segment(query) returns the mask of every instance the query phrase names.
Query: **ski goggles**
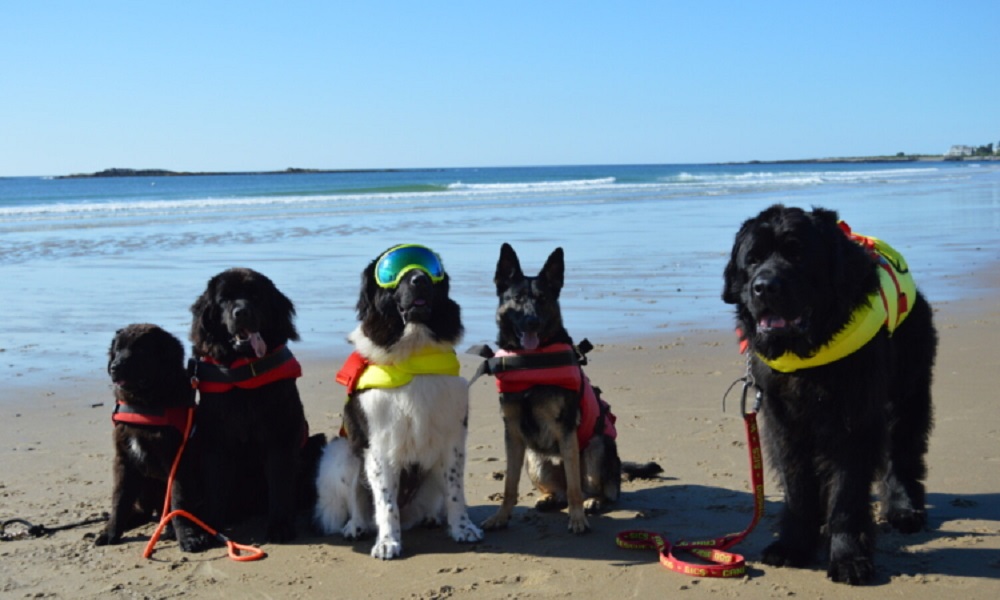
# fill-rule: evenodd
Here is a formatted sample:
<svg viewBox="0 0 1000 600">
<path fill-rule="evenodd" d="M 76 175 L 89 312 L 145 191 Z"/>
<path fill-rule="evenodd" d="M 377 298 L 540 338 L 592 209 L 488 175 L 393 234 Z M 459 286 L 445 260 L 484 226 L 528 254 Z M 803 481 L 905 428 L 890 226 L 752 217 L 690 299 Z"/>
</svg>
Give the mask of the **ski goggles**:
<svg viewBox="0 0 1000 600">
<path fill-rule="evenodd" d="M 430 249 L 422 245 L 406 244 L 391 248 L 378 258 L 374 270 L 374 280 L 380 287 L 390 289 L 395 288 L 406 273 L 413 269 L 419 269 L 425 272 L 434 283 L 442 281 L 445 276 L 444 267 L 438 255 Z"/>
</svg>

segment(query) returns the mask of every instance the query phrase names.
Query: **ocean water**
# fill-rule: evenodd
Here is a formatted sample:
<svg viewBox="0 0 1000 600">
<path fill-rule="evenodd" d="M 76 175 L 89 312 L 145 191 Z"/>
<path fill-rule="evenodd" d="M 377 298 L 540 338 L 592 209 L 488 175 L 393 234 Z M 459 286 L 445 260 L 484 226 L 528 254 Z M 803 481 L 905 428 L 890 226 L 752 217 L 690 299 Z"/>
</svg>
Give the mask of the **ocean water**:
<svg viewBox="0 0 1000 600">
<path fill-rule="evenodd" d="M 564 247 L 568 269 L 561 303 L 570 334 L 599 343 L 621 341 L 655 332 L 731 328 L 731 309 L 720 301 L 721 273 L 740 223 L 772 203 L 837 209 L 856 231 L 881 237 L 906 254 L 920 286 L 932 301 L 961 298 L 971 278 L 954 276 L 994 266 L 1000 258 L 1000 163 L 899 163 L 597 166 L 416 170 L 372 172 L 73 179 L 0 177 L 0 292 L 3 320 L 0 330 L 0 369 L 7 384 L 0 393 L 0 405 L 21 386 L 56 380 L 104 379 L 106 349 L 116 328 L 143 320 L 160 324 L 187 343 L 191 304 L 212 275 L 231 266 L 248 266 L 267 274 L 296 303 L 302 341 L 292 347 L 299 354 L 335 358 L 347 353 L 346 335 L 354 326 L 361 269 L 387 247 L 404 242 L 424 243 L 440 253 L 451 276 L 453 295 L 462 306 L 467 345 L 493 341 L 496 299 L 492 278 L 501 243 L 512 243 L 527 273 L 537 272 L 555 246 Z"/>
</svg>

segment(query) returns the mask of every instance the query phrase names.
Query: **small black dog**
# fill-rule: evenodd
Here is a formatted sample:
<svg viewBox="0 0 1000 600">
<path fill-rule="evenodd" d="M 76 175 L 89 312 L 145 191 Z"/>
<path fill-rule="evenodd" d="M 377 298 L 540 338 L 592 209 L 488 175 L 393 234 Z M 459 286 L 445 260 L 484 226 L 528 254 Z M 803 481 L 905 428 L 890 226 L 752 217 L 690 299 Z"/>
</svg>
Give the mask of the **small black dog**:
<svg viewBox="0 0 1000 600">
<path fill-rule="evenodd" d="M 616 444 L 615 417 L 580 368 L 581 355 L 563 325 L 559 301 L 564 278 L 563 249 L 554 249 L 537 277 L 525 277 L 514 249 L 505 243 L 501 248 L 494 279 L 499 300 L 497 314 L 499 358 L 488 360 L 486 369 L 497 377 L 505 429 L 506 469 L 503 501 L 497 512 L 483 523 L 484 529 L 497 529 L 507 526 L 516 502 L 522 465 L 526 464 L 529 478 L 542 495 L 536 504 L 538 510 L 557 510 L 569 506 L 569 531 L 581 534 L 589 529 L 586 513 L 599 512 L 618 499 L 623 471 L 631 477 L 652 477 L 663 470 L 655 463 L 639 465 L 620 462 Z"/>
<path fill-rule="evenodd" d="M 874 577 L 875 526 L 868 501 L 872 483 L 878 479 L 881 518 L 902 532 L 916 532 L 925 526 L 925 458 L 932 421 L 931 383 L 937 340 L 929 304 L 912 283 L 904 259 L 882 241 L 849 234 L 834 212 L 818 208 L 809 212 L 776 204 L 745 222 L 737 233 L 724 275 L 723 301 L 736 305 L 736 322 L 750 353 L 750 372 L 763 395 L 761 413 L 769 460 L 777 470 L 786 495 L 777 540 L 764 550 L 763 563 L 778 566 L 805 566 L 812 562 L 824 536 L 829 554 L 828 576 L 835 581 L 859 585 Z"/>
<path fill-rule="evenodd" d="M 182 441 L 190 411 L 195 410 L 194 393 L 185 370 L 183 346 L 178 339 L 158 326 L 150 324 L 132 324 L 116 332 L 109 350 L 107 370 L 114 384 L 116 407 L 113 417 L 115 455 L 113 471 L 114 481 L 110 517 L 104 529 L 95 540 L 96 545 L 117 544 L 126 530 L 149 521 L 161 513 L 164 503 L 167 479 Z M 196 457 L 191 450 L 185 450 L 172 486 L 171 508 L 197 511 L 199 488 Z M 212 544 L 211 538 L 182 517 L 172 521 L 181 549 L 191 552 L 203 550 Z"/>
<path fill-rule="evenodd" d="M 295 538 L 295 512 L 301 507 L 311 505 L 315 498 L 301 498 L 301 481 L 314 481 L 314 465 L 303 466 L 303 457 L 309 455 L 316 462 L 326 436 L 308 436 L 308 427 L 295 380 L 301 375 L 301 367 L 287 347 L 287 342 L 300 339 L 294 324 L 295 305 L 265 276 L 248 268 L 232 268 L 213 277 L 191 308 L 193 319 L 191 331 L 200 399 L 195 440 L 201 450 L 207 498 L 206 522 L 219 529 L 258 512 L 260 498 L 266 499 L 267 537 L 270 542 L 286 542 Z"/>
</svg>

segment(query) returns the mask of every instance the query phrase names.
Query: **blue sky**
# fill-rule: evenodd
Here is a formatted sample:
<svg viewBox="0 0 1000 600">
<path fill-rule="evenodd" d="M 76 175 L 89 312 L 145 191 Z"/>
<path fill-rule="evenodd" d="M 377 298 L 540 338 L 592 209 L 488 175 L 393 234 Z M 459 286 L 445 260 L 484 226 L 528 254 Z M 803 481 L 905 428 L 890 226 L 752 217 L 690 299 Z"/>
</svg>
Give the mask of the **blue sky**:
<svg viewBox="0 0 1000 600">
<path fill-rule="evenodd" d="M 943 153 L 950 145 L 1000 142 L 1000 2 L 852 1 L 827 2 L 609 1 L 398 2 L 358 1 L 66 1 L 7 2 L 0 11 L 0 176 L 64 174 L 123 167 L 205 171 L 304 168 L 387 168 L 624 163 L 693 163 L 906 153 Z"/>
</svg>

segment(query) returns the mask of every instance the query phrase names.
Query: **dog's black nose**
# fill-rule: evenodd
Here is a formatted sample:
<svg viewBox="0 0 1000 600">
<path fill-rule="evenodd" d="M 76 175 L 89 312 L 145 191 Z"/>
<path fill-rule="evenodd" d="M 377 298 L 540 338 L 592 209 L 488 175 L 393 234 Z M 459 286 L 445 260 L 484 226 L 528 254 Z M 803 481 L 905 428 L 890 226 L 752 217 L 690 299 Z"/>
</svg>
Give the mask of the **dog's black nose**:
<svg viewBox="0 0 1000 600">
<path fill-rule="evenodd" d="M 752 291 L 755 296 L 760 297 L 766 297 L 774 295 L 780 291 L 780 282 L 778 278 L 772 276 L 762 275 L 755 278 L 752 283 Z"/>
<path fill-rule="evenodd" d="M 428 275 L 421 269 L 412 269 L 405 275 L 405 279 L 409 285 L 419 288 L 429 287 L 432 285 L 432 281 Z"/>
</svg>

